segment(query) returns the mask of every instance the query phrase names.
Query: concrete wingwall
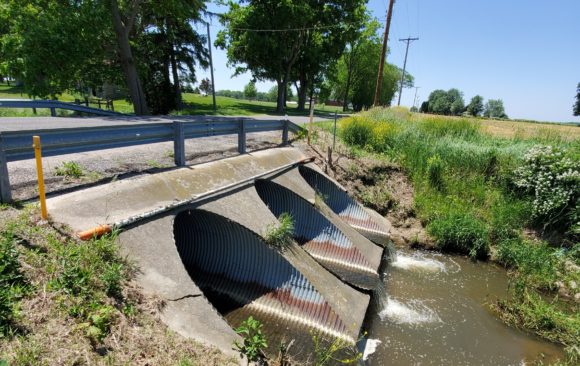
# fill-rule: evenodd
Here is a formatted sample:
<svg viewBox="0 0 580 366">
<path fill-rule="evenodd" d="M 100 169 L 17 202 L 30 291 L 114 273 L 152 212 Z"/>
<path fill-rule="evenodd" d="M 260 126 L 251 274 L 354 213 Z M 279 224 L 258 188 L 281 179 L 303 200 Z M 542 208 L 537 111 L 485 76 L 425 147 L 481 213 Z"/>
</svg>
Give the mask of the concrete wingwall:
<svg viewBox="0 0 580 366">
<path fill-rule="evenodd" d="M 101 224 L 132 223 L 119 234 L 122 250 L 141 268 L 138 280 L 144 290 L 166 300 L 162 318 L 170 327 L 181 334 L 218 347 L 228 353 L 232 352 L 232 344 L 238 337 L 233 329 L 250 315 L 264 323 L 263 331 L 272 346 L 266 351 L 275 356 L 278 344 L 294 340 L 296 357 L 302 358 L 312 346 L 312 333 L 328 338 L 337 337 L 354 344 L 359 337 L 372 291 L 378 283 L 383 247 L 374 243 L 384 244 L 388 238 L 388 223 L 378 215 L 372 215 L 354 201 L 345 202 L 341 187 L 311 166 L 305 168 L 301 162 L 305 157 L 297 149 L 284 148 L 254 153 L 185 169 L 181 169 L 93 188 L 53 198 L 48 203 L 53 220 L 62 222 L 79 231 Z M 283 213 L 291 214 L 294 224 L 293 237 L 281 248 L 268 243 L 268 235 L 280 224 L 277 218 Z M 352 215 L 356 220 L 344 220 Z"/>
</svg>

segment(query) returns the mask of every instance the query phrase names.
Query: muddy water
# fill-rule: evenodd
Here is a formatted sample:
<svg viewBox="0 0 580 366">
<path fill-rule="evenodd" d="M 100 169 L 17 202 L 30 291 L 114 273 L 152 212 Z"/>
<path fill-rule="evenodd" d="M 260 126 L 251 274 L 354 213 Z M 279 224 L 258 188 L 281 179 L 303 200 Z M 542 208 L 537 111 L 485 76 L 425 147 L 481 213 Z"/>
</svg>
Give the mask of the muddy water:
<svg viewBox="0 0 580 366">
<path fill-rule="evenodd" d="M 367 365 L 522 365 L 540 357 L 546 364 L 562 356 L 560 347 L 540 340 L 534 336 L 506 327 L 488 309 L 487 304 L 506 296 L 508 283 L 505 271 L 491 264 L 474 263 L 465 258 L 422 252 L 405 252 L 399 250 L 395 258 L 388 266 L 384 277 L 385 293 L 379 296 L 367 324 L 369 345 L 376 344 L 376 351 L 368 357 Z"/>
</svg>

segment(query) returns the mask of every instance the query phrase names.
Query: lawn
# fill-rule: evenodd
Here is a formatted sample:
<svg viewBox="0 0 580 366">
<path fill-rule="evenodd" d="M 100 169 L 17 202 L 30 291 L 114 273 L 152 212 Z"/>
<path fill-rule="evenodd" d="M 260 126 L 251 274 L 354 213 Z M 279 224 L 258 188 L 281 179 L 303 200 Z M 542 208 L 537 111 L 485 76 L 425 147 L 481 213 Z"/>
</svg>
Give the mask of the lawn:
<svg viewBox="0 0 580 366">
<path fill-rule="evenodd" d="M 272 102 L 266 102 L 243 100 L 218 96 L 216 98 L 217 111 L 213 111 L 213 101 L 211 96 L 204 96 L 197 94 L 183 93 L 184 106 L 184 110 L 172 112 L 175 115 L 211 115 L 234 116 L 264 115 L 281 115 L 275 111 L 276 104 Z M 0 83 L 0 99 L 29 99 L 28 95 L 25 93 L 21 87 L 9 86 L 4 83 Z M 0 109 L 0 116 L 34 116 L 32 110 L 22 109 Z M 133 113 L 133 108 L 131 103 L 124 99 L 118 99 L 114 101 L 115 111 L 123 113 Z M 324 114 L 342 113 L 342 108 L 333 106 L 317 105 L 314 110 L 317 115 Z M 72 102 L 76 99 L 83 99 L 81 95 L 76 94 L 65 93 L 59 96 L 59 100 L 67 102 Z M 286 113 L 289 115 L 308 115 L 308 111 L 302 112 L 298 112 L 293 104 L 289 104 Z M 50 114 L 48 110 L 38 110 L 37 115 L 41 116 L 45 116 Z M 67 115 L 67 112 L 61 111 L 61 115 Z M 96 105 L 91 105 L 91 107 L 96 107 Z"/>
</svg>

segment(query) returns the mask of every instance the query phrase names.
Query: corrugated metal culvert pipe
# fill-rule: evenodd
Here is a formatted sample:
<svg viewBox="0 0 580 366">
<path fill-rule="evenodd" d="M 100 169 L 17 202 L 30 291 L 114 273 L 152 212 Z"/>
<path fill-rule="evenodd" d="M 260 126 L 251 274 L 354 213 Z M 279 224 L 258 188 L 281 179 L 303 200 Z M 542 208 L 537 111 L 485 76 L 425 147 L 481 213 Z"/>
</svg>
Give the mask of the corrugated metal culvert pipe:
<svg viewBox="0 0 580 366">
<path fill-rule="evenodd" d="M 310 203 L 291 191 L 269 180 L 258 179 L 255 183 L 255 187 L 260 197 L 275 216 L 279 217 L 282 213 L 288 213 L 292 216 L 294 223 L 294 238 L 311 256 L 323 266 L 342 280 L 362 289 L 371 290 L 375 288 L 379 280 L 379 275 L 361 252 L 350 239 L 346 236 Z"/>
<path fill-rule="evenodd" d="M 324 201 L 330 208 L 334 212 L 338 215 L 346 222 L 366 237 L 377 244 L 386 245 L 389 240 L 389 235 L 378 225 L 364 208 L 353 199 L 342 189 L 329 179 L 322 174 L 313 169 L 306 166 L 299 166 L 299 171 L 302 176 Z"/>
<path fill-rule="evenodd" d="M 191 278 L 214 306 L 225 318 L 232 327 L 237 327 L 251 315 L 264 324 L 263 330 L 269 342 L 273 346 L 269 351 L 277 353 L 276 345 L 294 339 L 294 350 L 299 353 L 312 348 L 311 331 L 345 339 L 354 343 L 347 333 L 345 324 L 311 283 L 279 253 L 270 247 L 258 236 L 246 228 L 219 215 L 200 209 L 184 210 L 176 216 L 174 223 L 174 238 L 180 256 Z"/>
</svg>

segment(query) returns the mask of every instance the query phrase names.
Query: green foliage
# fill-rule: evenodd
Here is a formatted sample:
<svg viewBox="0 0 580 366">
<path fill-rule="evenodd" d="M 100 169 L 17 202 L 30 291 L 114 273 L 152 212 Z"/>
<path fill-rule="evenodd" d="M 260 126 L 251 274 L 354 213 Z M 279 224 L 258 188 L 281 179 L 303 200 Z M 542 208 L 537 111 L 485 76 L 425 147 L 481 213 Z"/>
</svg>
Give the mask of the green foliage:
<svg viewBox="0 0 580 366">
<path fill-rule="evenodd" d="M 246 356 L 249 362 L 256 362 L 262 357 L 263 349 L 268 347 L 267 341 L 261 331 L 262 323 L 251 316 L 249 318 L 242 322 L 240 326 L 235 329 L 236 333 L 241 336 L 243 340 L 242 345 L 237 341 L 234 342 L 234 347 L 242 354 Z"/>
<path fill-rule="evenodd" d="M 577 89 L 577 93 L 575 97 L 576 100 L 574 105 L 573 106 L 573 115 L 576 116 L 580 116 L 580 83 L 578 83 Z"/>
<path fill-rule="evenodd" d="M 494 118 L 500 118 L 504 119 L 509 117 L 505 114 L 505 112 L 502 99 L 492 100 L 494 99 L 489 99 L 485 105 L 484 113 L 483 113 L 485 117 Z"/>
<path fill-rule="evenodd" d="M 87 321 L 81 324 L 81 328 L 85 328 L 85 335 L 95 344 L 101 343 L 108 334 L 117 314 L 116 309 L 107 305 L 103 306 L 99 306 L 87 316 Z"/>
<path fill-rule="evenodd" d="M 321 366 L 333 364 L 355 364 L 362 358 L 362 354 L 356 351 L 355 347 L 349 342 L 340 338 L 335 338 L 329 339 L 311 332 L 311 336 L 314 344 L 314 360 L 313 364 L 317 366 Z"/>
<path fill-rule="evenodd" d="M 514 182 L 516 186 L 522 188 L 525 192 L 533 197 L 533 214 L 535 219 L 543 223 L 544 227 L 552 225 L 562 226 L 567 231 L 577 222 L 579 213 L 578 201 L 580 197 L 580 168 L 578 161 L 567 155 L 567 151 L 549 146 L 538 146 L 531 149 L 525 154 L 522 166 L 515 171 Z"/>
<path fill-rule="evenodd" d="M 329 97 L 335 100 L 346 100 L 347 104 L 352 103 L 353 109 L 357 111 L 368 108 L 373 105 L 377 71 L 382 49 L 382 41 L 379 35 L 380 23 L 376 20 L 369 20 L 357 34 L 356 38 L 349 42 L 345 51 L 328 73 L 328 79 L 325 86 L 330 90 Z M 389 105 L 398 88 L 398 84 L 401 78 L 401 70 L 395 66 L 387 63 L 384 69 L 380 100 L 381 105 Z M 407 73 L 403 84 L 407 87 L 413 87 L 413 77 Z"/>
<path fill-rule="evenodd" d="M 427 164 L 427 173 L 428 181 L 431 187 L 439 191 L 443 191 L 445 186 L 444 179 L 444 165 L 439 155 L 434 155 L 428 159 Z"/>
<path fill-rule="evenodd" d="M 497 309 L 505 322 L 529 329 L 548 339 L 569 344 L 578 332 L 578 313 L 571 310 L 570 306 L 556 297 L 551 301 L 547 299 L 558 291 L 565 291 L 572 297 L 576 296 L 580 275 L 576 266 L 580 265 L 580 245 L 574 244 L 580 232 L 578 225 L 574 225 L 580 218 L 577 206 L 579 184 L 577 178 L 580 158 L 576 142 L 568 142 L 548 134 L 541 141 L 557 147 L 537 147 L 538 139 L 512 139 L 492 137 L 481 132 L 479 123 L 467 119 L 406 114 L 397 109 L 377 108 L 342 121 L 340 137 L 352 147 L 381 152 L 392 161 L 399 162 L 408 173 L 414 183 L 416 212 L 441 250 L 464 253 L 476 258 L 485 258 L 490 254 L 499 262 L 512 269 L 514 280 L 514 299 L 498 303 Z M 558 217 L 558 228 L 561 234 L 567 229 L 569 233 L 561 248 L 522 239 L 522 229 L 528 225 L 542 224 Z M 377 139 L 372 138 L 377 125 L 391 132 L 385 147 L 379 148 Z M 444 192 L 439 189 L 440 176 L 445 184 Z M 553 212 L 547 216 L 538 216 L 534 213 Z"/>
<path fill-rule="evenodd" d="M 266 230 L 263 236 L 266 242 L 270 245 L 274 247 L 279 249 L 283 249 L 287 247 L 291 244 L 294 231 L 294 220 L 291 214 L 284 212 L 278 217 L 279 225 L 269 225 Z"/>
<path fill-rule="evenodd" d="M 447 91 L 441 90 L 435 90 L 429 95 L 428 102 L 428 110 L 430 113 L 446 115 L 461 115 L 465 109 L 463 97 L 463 93 L 457 89 L 453 88 Z"/>
<path fill-rule="evenodd" d="M 19 254 L 15 246 L 15 239 L 12 233 L 8 232 L 0 235 L 0 338 L 11 334 L 14 329 L 14 322 L 19 318 L 19 301 L 26 292 L 28 286 L 25 278 L 21 270 L 19 259 Z"/>
<path fill-rule="evenodd" d="M 81 166 L 77 162 L 71 161 L 63 162 L 61 166 L 55 168 L 54 174 L 57 176 L 62 176 L 66 178 L 74 178 L 78 179 L 84 175 L 84 172 Z"/>
<path fill-rule="evenodd" d="M 470 257 L 482 259 L 487 257 L 489 253 L 488 240 L 488 230 L 485 224 L 471 214 L 467 213 L 452 212 L 434 220 L 429 224 L 427 228 L 430 234 L 436 238 L 436 243 L 439 248 L 446 251 L 450 251 L 468 254 Z"/>
<path fill-rule="evenodd" d="M 466 109 L 467 113 L 472 116 L 476 116 L 474 117 L 480 116 L 484 109 L 483 101 L 483 97 L 479 95 L 475 95 L 471 100 L 469 104 Z"/>
<path fill-rule="evenodd" d="M 270 0 L 266 1 L 252 1 L 242 4 L 232 1 L 228 2 L 229 10 L 222 19 L 225 29 L 219 32 L 216 41 L 216 45 L 227 50 L 228 61 L 237 67 L 236 74 L 249 71 L 256 80 L 274 80 L 282 90 L 278 90 L 277 112 L 284 111 L 284 101 L 283 94 L 288 84 L 305 76 L 311 77 L 319 73 L 324 66 L 339 56 L 347 40 L 345 36 L 353 31 L 352 24 L 358 22 L 364 12 L 364 1 L 336 0 L 323 2 L 313 1 L 299 1 L 301 2 Z M 317 30 L 288 32 L 256 32 L 251 29 L 287 29 L 321 27 L 324 31 Z"/>
<path fill-rule="evenodd" d="M 257 94 L 257 89 L 254 81 L 250 81 L 244 88 L 244 95 L 246 99 L 252 100 L 256 98 Z"/>
</svg>

